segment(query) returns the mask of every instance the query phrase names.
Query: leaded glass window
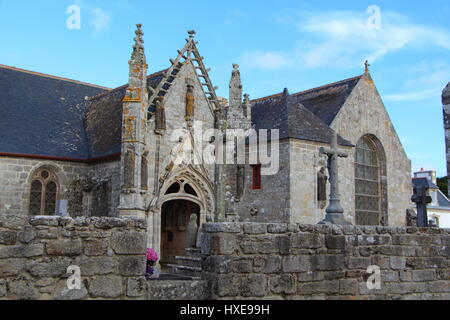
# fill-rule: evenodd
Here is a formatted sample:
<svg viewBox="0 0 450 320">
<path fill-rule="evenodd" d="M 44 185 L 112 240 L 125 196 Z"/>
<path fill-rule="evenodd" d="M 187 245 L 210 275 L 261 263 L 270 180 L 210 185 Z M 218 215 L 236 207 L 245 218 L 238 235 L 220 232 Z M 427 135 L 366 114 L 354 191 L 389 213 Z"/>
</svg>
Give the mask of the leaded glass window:
<svg viewBox="0 0 450 320">
<path fill-rule="evenodd" d="M 380 170 L 380 163 L 377 148 L 375 144 L 370 137 L 365 136 L 359 140 L 356 147 L 355 166 L 355 193 L 356 225 L 379 225 L 381 216 L 381 207 Z"/>
<path fill-rule="evenodd" d="M 30 191 L 30 199 L 29 208 L 30 214 L 35 215 L 54 215 L 56 212 L 56 206 L 58 190 L 59 189 L 57 176 L 54 173 L 47 169 L 41 169 L 33 174 Z"/>
</svg>

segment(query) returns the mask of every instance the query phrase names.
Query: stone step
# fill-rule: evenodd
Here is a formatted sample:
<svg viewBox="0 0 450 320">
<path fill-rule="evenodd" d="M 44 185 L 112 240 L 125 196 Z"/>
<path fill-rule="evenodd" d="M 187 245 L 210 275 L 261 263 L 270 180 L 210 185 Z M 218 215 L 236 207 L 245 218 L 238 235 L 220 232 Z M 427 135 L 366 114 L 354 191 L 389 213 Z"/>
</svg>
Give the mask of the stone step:
<svg viewBox="0 0 450 320">
<path fill-rule="evenodd" d="M 200 258 L 201 256 L 201 249 L 197 248 L 186 248 L 185 251 L 187 256 L 190 257 L 196 257 Z"/>
<path fill-rule="evenodd" d="M 202 273 L 202 269 L 198 267 L 193 267 L 189 266 L 177 265 L 171 264 L 167 266 L 170 267 L 171 267 L 173 271 L 172 272 L 177 275 L 180 275 L 193 277 L 200 278 Z"/>
<path fill-rule="evenodd" d="M 178 265 L 193 267 L 201 268 L 202 264 L 202 258 L 196 257 L 177 256 L 176 255 L 175 259 Z"/>
<path fill-rule="evenodd" d="M 148 286 L 146 300 L 187 300 L 191 301 L 196 300 L 206 300 L 210 299 L 211 294 L 210 293 L 207 281 L 195 280 L 162 280 L 158 281 L 153 280 L 147 282 Z"/>
</svg>

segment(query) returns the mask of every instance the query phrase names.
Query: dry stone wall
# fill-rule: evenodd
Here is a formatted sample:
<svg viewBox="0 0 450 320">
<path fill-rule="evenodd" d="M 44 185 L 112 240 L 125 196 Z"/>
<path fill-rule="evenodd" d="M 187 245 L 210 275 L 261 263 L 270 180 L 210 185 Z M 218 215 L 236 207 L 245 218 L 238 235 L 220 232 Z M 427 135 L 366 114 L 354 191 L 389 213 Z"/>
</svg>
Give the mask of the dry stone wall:
<svg viewBox="0 0 450 320">
<path fill-rule="evenodd" d="M 373 227 L 313 225 L 267 224 L 243 223 L 210 223 L 203 226 L 202 245 L 203 263 L 203 280 L 211 280 L 212 299 L 420 299 L 450 299 L 450 230 L 436 229 Z M 367 273 L 367 267 L 377 265 L 381 271 L 381 289 L 368 290 L 367 281 L 371 275 Z"/>
<path fill-rule="evenodd" d="M 22 215 L 0 215 L 0 299 L 56 299 L 60 300 L 99 299 L 144 299 L 147 290 L 145 278 L 146 226 L 145 221 L 131 218 L 122 219 L 114 218 L 92 218 L 30 217 Z M 81 290 L 68 290 L 67 281 L 72 274 L 67 273 L 68 266 L 79 266 L 81 273 Z"/>
</svg>

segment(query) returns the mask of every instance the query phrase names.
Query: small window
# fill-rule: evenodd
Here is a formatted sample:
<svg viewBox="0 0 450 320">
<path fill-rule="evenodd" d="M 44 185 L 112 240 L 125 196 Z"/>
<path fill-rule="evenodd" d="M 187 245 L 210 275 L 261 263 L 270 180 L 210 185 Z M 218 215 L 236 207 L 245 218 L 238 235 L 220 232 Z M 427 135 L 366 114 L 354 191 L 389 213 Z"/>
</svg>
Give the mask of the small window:
<svg viewBox="0 0 450 320">
<path fill-rule="evenodd" d="M 253 165 L 252 168 L 252 189 L 255 190 L 259 190 L 262 188 L 261 183 L 261 165 Z"/>
<path fill-rule="evenodd" d="M 33 179 L 31 183 L 29 203 L 29 213 L 32 215 L 54 215 L 56 212 L 56 206 L 58 191 L 58 181 L 57 177 L 54 173 L 47 169 L 40 169 L 33 175 Z"/>
</svg>

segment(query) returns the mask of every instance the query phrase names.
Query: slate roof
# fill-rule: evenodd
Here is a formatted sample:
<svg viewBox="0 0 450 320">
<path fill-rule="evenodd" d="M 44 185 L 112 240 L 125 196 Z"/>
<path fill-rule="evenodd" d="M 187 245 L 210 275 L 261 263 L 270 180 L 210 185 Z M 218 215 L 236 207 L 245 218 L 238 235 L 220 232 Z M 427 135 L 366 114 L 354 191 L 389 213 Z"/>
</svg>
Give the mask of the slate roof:
<svg viewBox="0 0 450 320">
<path fill-rule="evenodd" d="M 363 76 L 359 76 L 330 84 L 320 87 L 296 93 L 291 95 L 291 99 L 296 103 L 301 104 L 314 114 L 317 117 L 328 126 L 332 123 L 358 82 Z M 263 98 L 254 100 L 251 102 L 257 104 L 265 100 L 282 96 L 282 92 L 278 94 Z"/>
<path fill-rule="evenodd" d="M 0 142 L 0 154 L 25 155 L 66 159 L 67 160 L 82 161 L 120 153 L 122 113 L 122 102 L 127 85 L 111 90 L 107 88 L 6 66 L 0 65 L 0 134 L 2 138 Z M 148 85 L 155 88 L 162 79 L 163 70 L 148 77 Z"/>
<path fill-rule="evenodd" d="M 326 143 L 330 143 L 332 137 L 333 131 L 329 126 L 337 115 L 347 99 L 362 76 L 358 76 L 353 78 L 313 89 L 293 94 L 289 94 L 286 90 L 282 93 L 251 101 L 252 107 L 252 121 L 256 129 L 280 129 L 280 139 L 287 138 L 296 138 L 304 140 Z M 352 143 L 338 136 L 338 144 L 346 146 L 353 146 Z"/>
<path fill-rule="evenodd" d="M 422 186 L 431 189 L 438 189 L 440 188 L 433 183 L 433 182 L 426 178 L 412 178 L 413 186 L 415 188 Z"/>
<path fill-rule="evenodd" d="M 19 69 L 11 67 L 0 65 L 0 153 L 21 154 L 66 158 L 83 159 L 88 156 L 88 151 L 83 123 L 84 115 L 86 110 L 83 102 L 86 96 L 93 96 L 105 92 L 107 88 Z"/>
</svg>

